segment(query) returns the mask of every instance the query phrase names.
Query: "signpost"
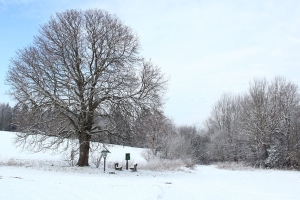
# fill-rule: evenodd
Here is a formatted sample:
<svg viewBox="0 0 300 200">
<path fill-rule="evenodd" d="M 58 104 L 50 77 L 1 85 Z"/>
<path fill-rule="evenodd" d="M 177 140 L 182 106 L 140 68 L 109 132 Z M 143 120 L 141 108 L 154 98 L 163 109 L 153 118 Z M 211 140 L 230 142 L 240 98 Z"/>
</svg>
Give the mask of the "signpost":
<svg viewBox="0 0 300 200">
<path fill-rule="evenodd" d="M 126 165 L 126 170 L 128 170 L 128 160 L 130 160 L 130 153 L 126 153 L 125 155 Z"/>
<path fill-rule="evenodd" d="M 111 153 L 106 149 L 102 151 L 101 152 L 101 153 L 104 159 L 104 172 L 105 172 L 106 158 L 108 153 Z"/>
</svg>

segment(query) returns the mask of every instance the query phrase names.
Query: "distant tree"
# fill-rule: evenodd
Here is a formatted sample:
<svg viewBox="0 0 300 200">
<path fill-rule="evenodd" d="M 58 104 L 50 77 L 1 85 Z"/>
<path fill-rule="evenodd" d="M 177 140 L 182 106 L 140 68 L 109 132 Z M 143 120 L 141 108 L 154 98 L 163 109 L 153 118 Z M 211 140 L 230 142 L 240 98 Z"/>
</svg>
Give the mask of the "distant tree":
<svg viewBox="0 0 300 200">
<path fill-rule="evenodd" d="M 244 107 L 242 121 L 242 125 L 243 133 L 248 137 L 249 145 L 253 154 L 255 160 L 257 164 L 262 165 L 264 164 L 264 160 L 268 157 L 268 150 L 270 147 L 271 137 L 270 132 L 272 128 L 270 123 L 275 114 L 275 110 L 270 109 L 271 105 L 269 104 L 270 98 L 268 91 L 268 82 L 264 79 L 255 79 L 250 85 L 248 94 L 245 97 L 243 104 Z"/>
<path fill-rule="evenodd" d="M 239 122 L 241 114 L 240 101 L 241 103 L 241 97 L 238 96 L 236 97 L 231 94 L 225 93 L 227 94 L 223 94 L 216 104 L 214 106 L 212 110 L 210 118 L 206 122 L 206 128 L 212 139 L 208 150 L 209 154 L 215 159 L 222 161 L 238 161 L 240 157 L 240 153 L 241 139 L 239 136 Z"/>
<path fill-rule="evenodd" d="M 0 104 L 0 130 L 10 131 L 15 129 L 15 128 L 12 123 L 12 109 L 7 102 L 7 104 L 2 104 L 4 103 Z"/>
<path fill-rule="evenodd" d="M 298 145 L 299 140 L 297 140 L 298 131 L 294 131 L 297 126 L 297 117 L 299 110 L 299 104 L 300 100 L 299 96 L 298 87 L 294 84 L 281 77 L 276 77 L 273 81 L 268 83 L 265 79 L 255 80 L 250 86 L 249 95 L 246 95 L 245 108 L 243 112 L 242 123 L 243 132 L 247 135 L 250 146 L 254 155 L 255 159 L 258 164 L 274 167 L 281 167 L 285 166 L 290 167 L 292 162 L 295 163 L 295 156 L 291 156 L 296 153 L 291 149 Z"/>
<path fill-rule="evenodd" d="M 0 104 L 0 130 L 3 130 L 4 116 L 4 110 L 5 104 Z"/>
<path fill-rule="evenodd" d="M 276 77 L 270 84 L 268 88 L 270 95 L 270 103 L 272 110 L 276 110 L 276 119 L 274 116 L 272 122 L 273 125 L 271 131 L 271 141 L 270 145 L 268 158 L 271 159 L 272 155 L 278 158 L 275 167 L 294 167 L 300 164 L 298 156 L 300 152 L 296 150 L 299 143 L 299 132 L 298 128 L 299 124 L 298 118 L 300 109 L 300 95 L 298 90 L 298 86 L 294 84 L 282 77 Z"/>
<path fill-rule="evenodd" d="M 165 144 L 165 140 L 174 132 L 174 128 L 175 126 L 171 120 L 167 117 L 166 117 L 162 111 L 156 108 L 153 109 L 144 109 L 140 114 L 135 122 L 135 126 L 136 138 L 139 140 L 136 142 L 141 144 L 139 145 L 143 147 L 150 148 L 152 151 L 154 156 L 157 156 L 157 153 L 161 151 L 161 150 Z"/>
<path fill-rule="evenodd" d="M 7 81 L 11 87 L 10 94 L 17 102 L 15 117 L 20 131 L 18 141 L 24 143 L 31 137 L 30 146 L 35 145 L 42 148 L 55 148 L 65 140 L 77 138 L 79 145 L 79 159 L 77 165 L 82 166 L 88 166 L 88 162 L 91 138 L 105 133 L 114 134 L 118 125 L 114 119 L 116 112 L 133 120 L 143 108 L 149 108 L 162 105 L 162 96 L 165 92 L 166 82 L 159 68 L 155 66 L 150 62 L 146 62 L 139 54 L 140 45 L 138 38 L 131 29 L 123 24 L 117 17 L 101 10 L 95 9 L 86 11 L 72 10 L 58 13 L 39 29 L 39 35 L 35 37 L 32 45 L 18 51 L 16 57 L 12 61 L 8 72 Z M 50 142 L 46 140 L 51 136 Z"/>
</svg>

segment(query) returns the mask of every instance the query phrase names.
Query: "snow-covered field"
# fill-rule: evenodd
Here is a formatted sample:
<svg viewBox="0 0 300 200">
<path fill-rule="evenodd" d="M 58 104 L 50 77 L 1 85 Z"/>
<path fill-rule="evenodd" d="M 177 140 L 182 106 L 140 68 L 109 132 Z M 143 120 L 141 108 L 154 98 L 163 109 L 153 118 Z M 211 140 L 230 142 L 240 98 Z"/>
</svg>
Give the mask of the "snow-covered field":
<svg viewBox="0 0 300 200">
<path fill-rule="evenodd" d="M 103 165 L 99 168 L 91 167 L 70 167 L 65 164 L 61 155 L 53 155 L 48 152 L 33 154 L 26 152 L 20 152 L 12 143 L 13 133 L 0 132 L 0 199 L 20 199 L 25 200 L 30 199 L 47 199 L 64 200 L 73 199 L 121 200 L 126 199 L 135 200 L 170 199 L 174 200 L 207 199 L 252 199 L 271 200 L 284 199 L 293 200 L 300 199 L 300 172 L 294 171 L 258 170 L 247 170 L 241 171 L 221 170 L 213 166 L 196 166 L 194 170 L 186 169 L 179 171 L 173 171 L 157 172 L 140 169 L 136 172 L 126 171 L 115 171 L 112 167 L 112 163 L 116 161 L 121 162 L 124 158 L 126 153 L 131 153 L 131 157 L 137 164 L 146 162 L 140 155 L 142 149 L 116 146 L 108 148 L 112 152 L 107 159 L 108 165 L 106 172 L 103 172 Z M 115 174 L 109 174 L 109 172 L 115 172 Z"/>
</svg>

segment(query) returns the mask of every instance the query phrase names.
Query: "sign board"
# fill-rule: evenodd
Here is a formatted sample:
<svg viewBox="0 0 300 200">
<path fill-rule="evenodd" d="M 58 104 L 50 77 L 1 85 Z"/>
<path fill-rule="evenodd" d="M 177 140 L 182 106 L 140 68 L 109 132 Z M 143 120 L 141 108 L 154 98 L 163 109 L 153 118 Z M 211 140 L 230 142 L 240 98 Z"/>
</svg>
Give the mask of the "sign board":
<svg viewBox="0 0 300 200">
<path fill-rule="evenodd" d="M 130 153 L 126 153 L 125 156 L 125 160 L 130 160 Z"/>
</svg>

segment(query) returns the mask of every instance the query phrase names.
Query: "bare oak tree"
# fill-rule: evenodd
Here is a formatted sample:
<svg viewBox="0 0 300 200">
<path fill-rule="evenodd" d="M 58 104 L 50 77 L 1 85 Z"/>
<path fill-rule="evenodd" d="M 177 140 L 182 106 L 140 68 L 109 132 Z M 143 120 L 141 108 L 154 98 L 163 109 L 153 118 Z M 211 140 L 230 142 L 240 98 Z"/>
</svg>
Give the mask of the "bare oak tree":
<svg viewBox="0 0 300 200">
<path fill-rule="evenodd" d="M 56 148 L 66 140 L 76 138 L 79 142 L 79 155 L 78 166 L 88 166 L 88 164 L 91 137 L 104 132 L 114 134 L 114 128 L 98 121 L 109 119 L 113 120 L 112 110 L 117 110 L 128 117 L 135 118 L 140 110 L 145 107 L 160 106 L 162 102 L 162 96 L 165 91 L 166 81 L 159 69 L 150 62 L 146 62 L 139 54 L 140 45 L 138 38 L 130 28 L 126 26 L 115 16 L 101 10 L 95 9 L 86 11 L 72 10 L 58 13 L 45 24 L 40 27 L 39 35 L 35 37 L 32 45 L 18 51 L 16 57 L 12 59 L 6 80 L 11 87 L 10 93 L 18 103 L 15 113 L 15 119 L 18 123 L 18 128 L 22 133 L 18 133 L 18 141 L 24 144 L 29 141 L 28 145 L 43 148 Z"/>
</svg>

